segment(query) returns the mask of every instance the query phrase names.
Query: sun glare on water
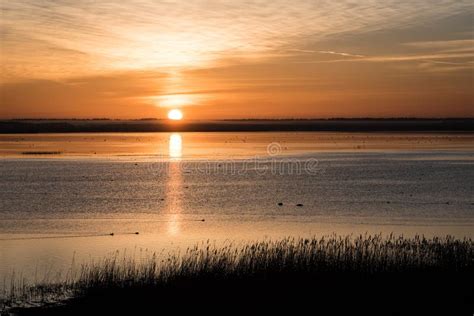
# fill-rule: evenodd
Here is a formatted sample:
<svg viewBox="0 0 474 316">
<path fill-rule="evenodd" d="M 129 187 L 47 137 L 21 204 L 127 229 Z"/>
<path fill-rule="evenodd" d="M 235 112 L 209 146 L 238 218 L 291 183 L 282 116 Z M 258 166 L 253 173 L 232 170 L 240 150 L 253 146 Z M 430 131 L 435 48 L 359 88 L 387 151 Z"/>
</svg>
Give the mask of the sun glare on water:
<svg viewBox="0 0 474 316">
<path fill-rule="evenodd" d="M 178 109 L 173 109 L 168 112 L 168 118 L 171 120 L 182 120 L 183 117 L 183 113 Z"/>
</svg>

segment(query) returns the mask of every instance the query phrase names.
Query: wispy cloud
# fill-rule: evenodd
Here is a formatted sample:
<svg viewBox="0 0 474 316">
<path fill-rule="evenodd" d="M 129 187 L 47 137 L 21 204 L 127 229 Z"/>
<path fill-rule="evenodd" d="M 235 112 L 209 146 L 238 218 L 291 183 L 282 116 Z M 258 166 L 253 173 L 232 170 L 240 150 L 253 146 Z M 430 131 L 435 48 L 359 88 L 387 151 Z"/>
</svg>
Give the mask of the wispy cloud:
<svg viewBox="0 0 474 316">
<path fill-rule="evenodd" d="M 473 71 L 474 69 L 474 61 L 456 62 L 451 62 L 432 60 L 427 60 L 419 64 L 418 68 L 426 71 L 433 72 L 442 73 L 458 71 L 464 71 L 468 70 Z"/>
<path fill-rule="evenodd" d="M 466 58 L 470 58 L 474 57 L 474 53 L 435 53 L 431 54 L 427 54 L 409 55 L 387 56 L 382 56 L 368 57 L 359 60 L 365 61 L 378 62 L 391 62 L 414 61 L 430 60 L 443 59 L 449 59 Z"/>
<path fill-rule="evenodd" d="M 344 52 L 329 51 L 323 50 L 313 50 L 295 49 L 291 49 L 290 52 L 304 53 L 308 53 L 315 54 L 313 53 L 321 54 L 325 54 L 342 56 L 347 57 L 367 57 L 364 55 L 356 54 Z"/>
<path fill-rule="evenodd" d="M 303 53 L 319 53 L 347 57 L 342 59 L 318 60 L 310 60 L 300 61 L 297 63 L 333 63 L 356 62 L 392 63 L 413 62 L 419 62 L 418 69 L 440 72 L 454 71 L 470 69 L 474 69 L 474 40 L 454 40 L 450 41 L 438 41 L 420 42 L 404 43 L 403 45 L 422 49 L 422 51 L 396 55 L 383 55 L 369 56 L 350 53 L 330 51 L 301 50 L 297 49 L 291 51 Z"/>
<path fill-rule="evenodd" d="M 57 75 L 65 75 L 70 66 L 72 74 L 79 71 L 74 65 L 80 63 L 84 72 L 123 69 L 203 67 L 234 56 L 265 56 L 276 50 L 305 41 L 315 41 L 348 32 L 366 32 L 396 27 L 420 24 L 434 17 L 439 18 L 459 13 L 473 6 L 472 2 L 464 0 L 441 0 L 436 6 L 430 1 L 401 1 L 391 0 L 381 1 L 363 0 L 356 2 L 347 0 L 339 1 L 284 0 L 268 1 L 155 1 L 149 0 L 74 2 L 24 0 L 20 1 L 2 1 L 0 5 L 2 10 L 2 28 L 8 29 L 8 35 L 2 34 L 2 53 L 8 64 L 8 72 L 33 72 L 37 74 L 63 66 Z M 41 56 L 54 55 L 54 59 L 45 66 L 27 51 L 34 51 Z M 318 53 L 354 57 L 360 57 L 356 54 L 327 50 Z M 23 60 L 31 59 L 34 65 L 28 71 L 21 66 Z M 67 52 L 76 52 L 88 57 L 86 61 L 75 55 Z M 36 41 L 48 44 L 32 46 Z"/>
<path fill-rule="evenodd" d="M 446 49 L 453 50 L 469 48 L 469 49 L 474 50 L 474 39 L 463 39 L 461 40 L 448 40 L 432 41 L 428 41 L 414 42 L 404 43 L 404 45 L 412 47 L 430 49 Z"/>
<path fill-rule="evenodd" d="M 249 0 L 224 1 L 220 0 L 96 0 L 92 1 L 52 0 L 0 1 L 0 112 L 0 116 L 80 116 L 96 116 L 132 117 L 155 116 L 161 109 L 155 106 L 164 100 L 182 106 L 199 103 L 198 111 L 207 108 L 209 117 L 216 117 L 218 113 L 244 117 L 250 113 L 287 116 L 295 111 L 309 115 L 358 115 L 379 114 L 381 99 L 393 109 L 392 113 L 401 113 L 400 106 L 405 104 L 406 115 L 450 113 L 457 107 L 459 113 L 472 113 L 472 81 L 467 80 L 472 73 L 474 56 L 471 21 L 465 23 L 467 14 L 474 11 L 472 0 Z M 447 111 L 433 112 L 434 104 L 441 108 L 449 104 Z"/>
<path fill-rule="evenodd" d="M 65 117 L 107 117 L 112 114 L 117 117 L 129 117 L 131 112 L 135 110 L 139 117 L 154 115 L 153 108 L 149 106 L 150 100 L 143 100 L 143 96 L 153 96 L 163 91 L 163 83 L 168 75 L 154 72 L 130 71 L 128 72 L 116 72 L 103 75 L 71 78 L 60 81 L 52 80 L 30 80 L 0 84 L 0 117 L 24 117 L 37 116 L 50 117 L 58 115 Z M 154 82 L 153 86 L 149 82 Z M 132 102 L 133 107 L 129 106 Z"/>
</svg>

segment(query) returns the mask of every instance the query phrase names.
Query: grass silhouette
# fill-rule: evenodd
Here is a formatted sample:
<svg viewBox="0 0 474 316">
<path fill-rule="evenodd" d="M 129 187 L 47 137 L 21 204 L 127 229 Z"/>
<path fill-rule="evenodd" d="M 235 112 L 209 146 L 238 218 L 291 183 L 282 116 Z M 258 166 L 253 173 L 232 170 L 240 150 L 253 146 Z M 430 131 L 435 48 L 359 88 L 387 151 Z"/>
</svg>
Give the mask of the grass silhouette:
<svg viewBox="0 0 474 316">
<path fill-rule="evenodd" d="M 472 312 L 473 304 L 474 249 L 472 240 L 447 237 L 426 238 L 419 236 L 412 238 L 379 235 L 343 236 L 335 235 L 321 238 L 289 238 L 257 242 L 239 246 L 231 244 L 216 246 L 209 243 L 187 249 L 183 254 L 171 255 L 163 260 L 154 256 L 139 262 L 130 258 L 109 257 L 100 262 L 82 266 L 77 277 L 59 284 L 24 286 L 12 290 L 6 305 L 12 305 L 16 301 L 36 300 L 45 301 L 68 293 L 72 298 L 59 304 L 44 304 L 40 307 L 11 309 L 19 315 L 71 315 L 140 314 L 152 308 L 171 308 L 175 311 L 191 308 L 207 310 L 226 308 L 271 311 L 289 307 L 294 311 L 324 306 L 341 311 L 367 310 L 378 311 L 382 314 L 397 314 L 425 312 Z"/>
</svg>

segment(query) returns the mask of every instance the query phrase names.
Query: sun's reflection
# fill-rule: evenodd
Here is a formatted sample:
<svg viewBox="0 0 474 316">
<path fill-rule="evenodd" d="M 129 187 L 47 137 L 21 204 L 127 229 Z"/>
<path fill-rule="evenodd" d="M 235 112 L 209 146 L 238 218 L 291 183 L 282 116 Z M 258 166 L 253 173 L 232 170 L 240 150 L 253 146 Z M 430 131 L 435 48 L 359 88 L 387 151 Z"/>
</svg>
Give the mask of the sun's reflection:
<svg viewBox="0 0 474 316">
<path fill-rule="evenodd" d="M 182 156 L 182 136 L 178 133 L 174 133 L 170 135 L 169 142 L 169 157 L 172 158 L 181 158 Z"/>
<path fill-rule="evenodd" d="M 181 222 L 183 186 L 183 182 L 179 160 L 182 156 L 182 136 L 178 133 L 172 133 L 169 138 L 169 157 L 173 159 L 169 162 L 168 177 L 166 185 L 167 209 L 167 213 L 169 214 L 167 231 L 169 235 L 175 236 L 179 234 L 181 229 Z"/>
</svg>

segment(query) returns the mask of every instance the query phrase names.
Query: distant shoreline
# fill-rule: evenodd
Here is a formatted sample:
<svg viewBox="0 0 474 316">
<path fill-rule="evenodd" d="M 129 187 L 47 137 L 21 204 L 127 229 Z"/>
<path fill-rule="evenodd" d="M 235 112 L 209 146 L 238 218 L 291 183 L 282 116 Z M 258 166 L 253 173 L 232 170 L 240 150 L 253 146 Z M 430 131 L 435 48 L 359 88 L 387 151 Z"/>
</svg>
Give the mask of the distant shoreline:
<svg viewBox="0 0 474 316">
<path fill-rule="evenodd" d="M 432 119 L 405 118 L 401 119 L 394 118 L 374 119 L 369 118 L 355 119 L 285 119 L 279 120 L 257 119 L 235 120 L 197 121 L 170 122 L 166 120 L 152 119 L 124 120 L 94 119 L 22 119 L 0 120 L 0 134 L 47 133 L 71 133 L 136 132 L 233 132 L 300 131 L 343 132 L 474 132 L 474 118 L 454 118 Z"/>
</svg>

